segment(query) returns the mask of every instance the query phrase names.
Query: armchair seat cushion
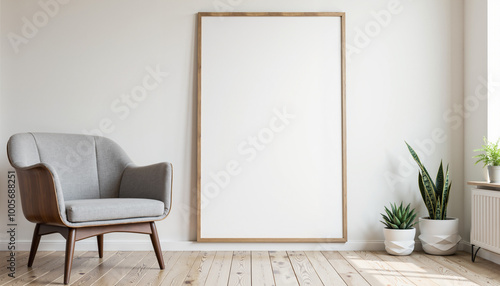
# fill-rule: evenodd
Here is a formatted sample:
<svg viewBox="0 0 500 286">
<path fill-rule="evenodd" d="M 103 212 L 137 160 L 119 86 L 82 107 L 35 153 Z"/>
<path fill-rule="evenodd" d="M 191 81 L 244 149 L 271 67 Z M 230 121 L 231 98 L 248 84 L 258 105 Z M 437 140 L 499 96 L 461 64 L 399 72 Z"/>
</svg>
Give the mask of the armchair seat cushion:
<svg viewBox="0 0 500 286">
<path fill-rule="evenodd" d="M 135 218 L 148 217 L 152 217 L 163 216 L 166 207 L 162 201 L 150 199 L 124 198 L 108 198 L 106 199 L 93 199 L 71 200 L 65 202 L 67 220 L 74 223 L 81 222 L 87 222 L 109 220 L 114 220 Z"/>
</svg>

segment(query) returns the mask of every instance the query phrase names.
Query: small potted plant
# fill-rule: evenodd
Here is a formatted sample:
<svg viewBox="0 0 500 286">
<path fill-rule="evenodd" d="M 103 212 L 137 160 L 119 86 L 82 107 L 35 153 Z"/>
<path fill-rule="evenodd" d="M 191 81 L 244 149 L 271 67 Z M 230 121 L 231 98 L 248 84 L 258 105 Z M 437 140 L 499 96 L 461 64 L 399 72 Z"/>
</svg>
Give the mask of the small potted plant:
<svg viewBox="0 0 500 286">
<path fill-rule="evenodd" d="M 483 168 L 487 166 L 488 174 L 489 179 L 490 183 L 500 183 L 500 150 L 498 145 L 500 139 L 494 143 L 488 141 L 484 136 L 484 145 L 479 149 L 475 149 L 474 152 L 483 152 L 483 153 L 475 156 L 472 158 L 479 158 L 475 163 L 475 165 L 482 161 L 484 165 Z"/>
<path fill-rule="evenodd" d="M 402 202 L 399 206 L 391 203 L 391 210 L 384 206 L 386 214 L 381 214 L 384 221 L 380 221 L 387 227 L 384 228 L 385 248 L 388 253 L 394 255 L 408 255 L 412 253 L 415 243 L 414 239 L 415 235 L 415 229 L 413 226 L 417 223 L 415 222 L 416 214 L 414 209 L 410 208 L 410 204 L 404 207 Z"/>
<path fill-rule="evenodd" d="M 418 183 L 421 195 L 429 214 L 429 217 L 420 217 L 419 222 L 420 234 L 419 238 L 422 243 L 423 250 L 428 254 L 439 255 L 450 255 L 455 253 L 458 247 L 458 243 L 462 239 L 458 233 L 459 219 L 447 217 L 447 208 L 449 196 L 451 188 L 451 181 L 449 178 L 448 166 L 445 174 L 443 171 L 443 165 L 441 161 L 435 183 L 432 179 L 416 153 L 408 143 L 406 144 L 412 156 L 420 168 L 418 179 Z"/>
</svg>

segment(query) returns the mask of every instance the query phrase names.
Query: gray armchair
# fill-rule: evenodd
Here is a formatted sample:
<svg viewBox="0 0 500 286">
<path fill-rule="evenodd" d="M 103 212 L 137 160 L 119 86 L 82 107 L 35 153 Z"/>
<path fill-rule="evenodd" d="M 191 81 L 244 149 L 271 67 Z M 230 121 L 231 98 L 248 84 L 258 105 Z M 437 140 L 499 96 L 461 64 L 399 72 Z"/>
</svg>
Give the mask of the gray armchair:
<svg viewBox="0 0 500 286">
<path fill-rule="evenodd" d="M 155 222 L 164 219 L 171 210 L 172 165 L 168 162 L 142 167 L 134 165 L 122 149 L 113 141 L 104 137 L 85 135 L 41 133 L 22 133 L 13 135 L 8 141 L 7 150 L 9 162 L 17 170 L 23 213 L 30 222 L 36 223 L 33 237 L 28 266 L 32 266 L 41 236 L 52 233 L 59 233 L 66 238 L 66 252 L 64 278 L 65 285 L 69 282 L 75 242 L 93 236 L 97 237 L 99 256 L 103 258 L 103 238 L 105 233 L 116 232 L 128 232 L 149 234 L 153 245 L 160 268 L 164 270 L 164 262 L 156 229 Z"/>
</svg>

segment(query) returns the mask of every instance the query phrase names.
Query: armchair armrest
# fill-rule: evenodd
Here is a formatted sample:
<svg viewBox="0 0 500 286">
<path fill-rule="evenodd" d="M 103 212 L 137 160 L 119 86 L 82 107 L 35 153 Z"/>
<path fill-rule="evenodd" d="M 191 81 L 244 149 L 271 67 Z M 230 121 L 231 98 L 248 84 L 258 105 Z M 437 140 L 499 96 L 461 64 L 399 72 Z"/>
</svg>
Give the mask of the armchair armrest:
<svg viewBox="0 0 500 286">
<path fill-rule="evenodd" d="M 121 181 L 119 195 L 120 198 L 143 198 L 159 200 L 165 203 L 166 214 L 170 211 L 171 207 L 172 185 L 173 168 L 171 163 L 165 162 L 147 166 L 142 166 L 128 165 L 124 170 Z"/>
<path fill-rule="evenodd" d="M 21 197 L 23 213 L 28 220 L 34 223 L 45 223 L 65 226 L 66 221 L 64 200 L 58 176 L 54 168 L 47 164 L 39 163 L 29 166 L 15 168 L 18 176 L 20 193 Z"/>
</svg>

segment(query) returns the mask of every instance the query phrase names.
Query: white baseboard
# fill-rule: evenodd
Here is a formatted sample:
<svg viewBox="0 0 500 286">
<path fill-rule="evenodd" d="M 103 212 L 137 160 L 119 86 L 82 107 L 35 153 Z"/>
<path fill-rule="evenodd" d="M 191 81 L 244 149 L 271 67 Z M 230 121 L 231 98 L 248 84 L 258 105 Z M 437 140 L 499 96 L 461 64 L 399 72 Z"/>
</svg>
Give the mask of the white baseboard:
<svg viewBox="0 0 500 286">
<path fill-rule="evenodd" d="M 346 243 L 206 243 L 190 241 L 161 241 L 161 246 L 163 251 L 237 251 L 246 250 L 250 251 L 263 250 L 298 250 L 319 251 L 326 250 L 349 251 L 380 251 L 384 250 L 384 241 L 375 240 L 373 241 L 349 241 Z M 105 240 L 104 245 L 105 251 L 153 251 L 152 245 L 150 240 L 133 240 L 128 241 L 122 240 Z M 41 240 L 39 247 L 39 251 L 63 251 L 65 247 L 65 240 Z M 90 239 L 82 241 L 76 243 L 75 251 L 97 251 L 97 245 L 96 239 Z M 31 240 L 16 241 L 16 251 L 29 251 L 31 244 Z M 3 240 L 0 243 L 4 252 L 6 249 L 7 241 Z M 415 248 L 418 250 L 420 246 L 418 241 Z"/>
</svg>

